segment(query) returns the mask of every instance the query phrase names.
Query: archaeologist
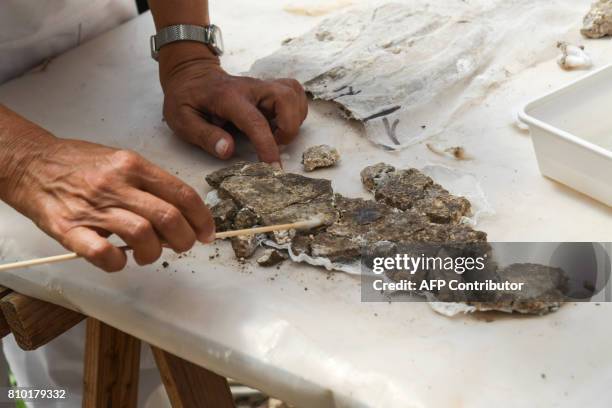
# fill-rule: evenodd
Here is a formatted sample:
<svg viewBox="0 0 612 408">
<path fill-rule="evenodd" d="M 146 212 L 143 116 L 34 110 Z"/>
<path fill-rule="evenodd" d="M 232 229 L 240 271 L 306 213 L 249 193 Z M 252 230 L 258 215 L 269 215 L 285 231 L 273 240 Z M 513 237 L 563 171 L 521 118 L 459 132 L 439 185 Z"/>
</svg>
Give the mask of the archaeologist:
<svg viewBox="0 0 612 408">
<path fill-rule="evenodd" d="M 190 249 L 196 241 L 211 242 L 214 236 L 214 226 L 210 212 L 194 189 L 135 153 L 54 135 L 0 104 L 0 198 L 30 219 L 67 249 L 76 252 L 105 271 L 118 271 L 126 265 L 126 254 L 107 240 L 109 235 L 116 234 L 132 248 L 135 261 L 142 265 L 156 261 L 162 253 L 162 241 L 179 253 Z M 167 27 L 181 25 L 187 27 L 214 28 L 217 42 L 207 43 L 165 36 L 170 41 L 158 49 L 159 75 L 164 94 L 164 118 L 177 136 L 221 159 L 228 159 L 234 154 L 234 139 L 222 126 L 230 122 L 250 139 L 262 161 L 280 166 L 279 144 L 287 144 L 295 138 L 307 112 L 307 100 L 300 83 L 291 79 L 264 81 L 252 78 L 228 75 L 220 66 L 221 41 L 219 27 L 209 25 L 207 0 L 150 0 L 150 4 L 158 33 Z M 8 0 L 0 3 L 0 82 L 10 79 L 52 55 L 51 51 L 58 53 L 97 33 L 134 15 L 135 7 L 131 0 L 102 0 L 90 2 L 75 0 Z"/>
<path fill-rule="evenodd" d="M 194 189 L 134 152 L 77 140 L 71 140 L 55 135 L 0 104 L 0 198 L 30 219 L 67 249 L 78 253 L 95 265 L 107 271 L 118 271 L 126 265 L 126 254 L 106 240 L 111 235 L 117 235 L 133 248 L 133 258 L 140 264 L 150 264 L 159 258 L 164 240 L 177 252 L 188 250 L 196 241 L 209 242 L 213 239 L 214 227 L 210 212 Z M 291 142 L 307 114 L 307 102 L 303 89 L 296 81 L 288 79 L 268 81 L 230 75 L 222 69 L 219 60 L 220 43 L 211 44 L 176 39 L 158 49 L 159 75 L 164 94 L 164 118 L 178 137 L 220 159 L 228 159 L 234 154 L 234 139 L 222 126 L 231 123 L 250 139 L 262 161 L 280 165 L 278 145 Z M 83 42 L 136 16 L 135 0 L 1 0 L 0 6 L 0 83 L 7 81 Z M 58 388 L 66 390 L 68 399 L 58 401 L 45 401 L 45 407 L 81 407 L 84 331 L 84 324 L 79 324 L 67 333 L 35 351 L 25 353 L 18 348 L 12 336 L 3 339 L 3 348 L 19 386 L 38 388 Z M 179 24 L 209 28 L 207 0 L 149 0 L 157 31 Z M 155 396 L 164 395 L 151 354 L 147 346 L 142 352 L 139 393 L 140 406 L 163 406 Z M 145 38 L 125 38 L 136 46 L 146 43 Z"/>
</svg>

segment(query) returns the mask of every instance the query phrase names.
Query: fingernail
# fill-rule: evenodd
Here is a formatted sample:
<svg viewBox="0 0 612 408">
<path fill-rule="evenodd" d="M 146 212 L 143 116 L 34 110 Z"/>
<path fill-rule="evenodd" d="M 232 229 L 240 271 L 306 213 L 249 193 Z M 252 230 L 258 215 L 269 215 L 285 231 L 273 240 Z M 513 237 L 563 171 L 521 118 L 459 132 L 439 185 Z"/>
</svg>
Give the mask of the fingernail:
<svg viewBox="0 0 612 408">
<path fill-rule="evenodd" d="M 227 154 L 227 151 L 229 147 L 229 145 L 228 141 L 223 138 L 220 138 L 215 145 L 215 150 L 218 156 L 223 157 Z"/>
<path fill-rule="evenodd" d="M 282 170 L 282 166 L 280 162 L 274 162 L 270 164 L 272 165 L 270 166 L 272 166 L 277 169 L 280 170 Z"/>
<path fill-rule="evenodd" d="M 203 242 L 206 243 L 211 243 L 215 241 L 216 237 L 216 232 L 217 231 L 213 230 L 204 238 Z"/>
</svg>

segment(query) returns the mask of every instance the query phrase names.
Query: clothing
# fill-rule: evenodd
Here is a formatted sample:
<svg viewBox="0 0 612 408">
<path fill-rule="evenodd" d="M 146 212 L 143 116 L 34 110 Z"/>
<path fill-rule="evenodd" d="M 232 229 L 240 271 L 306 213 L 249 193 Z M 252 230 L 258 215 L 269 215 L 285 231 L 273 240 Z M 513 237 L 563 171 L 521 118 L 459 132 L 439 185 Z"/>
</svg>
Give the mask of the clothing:
<svg viewBox="0 0 612 408">
<path fill-rule="evenodd" d="M 0 84 L 19 75 L 48 59 L 60 54 L 136 16 L 136 3 L 132 0 L 0 0 Z"/>
</svg>

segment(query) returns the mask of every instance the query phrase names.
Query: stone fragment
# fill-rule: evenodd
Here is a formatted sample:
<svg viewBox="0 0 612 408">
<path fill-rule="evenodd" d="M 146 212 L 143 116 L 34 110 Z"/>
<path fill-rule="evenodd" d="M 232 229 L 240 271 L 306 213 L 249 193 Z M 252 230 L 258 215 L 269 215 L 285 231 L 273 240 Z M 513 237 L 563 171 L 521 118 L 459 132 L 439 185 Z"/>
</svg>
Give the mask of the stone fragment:
<svg viewBox="0 0 612 408">
<path fill-rule="evenodd" d="M 387 249 L 397 246 L 420 249 L 419 244 L 444 244 L 444 249 L 449 256 L 463 256 L 473 248 L 481 255 L 489 250 L 486 234 L 458 222 L 461 217 L 469 212 L 470 204 L 465 198 L 453 196 L 427 176 L 414 169 L 397 170 L 390 166 L 381 164 L 364 169 L 361 174 L 365 186 L 375 192 L 376 200 L 344 197 L 334 193 L 328 180 L 315 179 L 278 171 L 269 165 L 259 163 L 235 165 L 212 174 L 206 179 L 218 189 L 223 201 L 218 203 L 217 214 L 229 214 L 232 201 L 238 209 L 232 221 L 242 226 L 298 221 L 319 214 L 326 221 L 322 226 L 309 231 L 293 231 L 271 235 L 277 243 L 288 244 L 293 255 L 304 254 L 314 258 L 324 258 L 334 262 L 353 262 L 361 258 L 364 248 Z M 519 292 L 495 292 L 480 294 L 440 291 L 428 294 L 439 300 L 465 303 L 484 311 L 491 310 L 535 314 L 547 313 L 556 309 L 562 302 L 563 287 L 567 280 L 562 270 L 539 265 L 517 264 L 500 270 L 494 265 L 478 274 L 450 275 L 442 270 L 428 271 L 428 279 L 457 279 L 467 282 L 486 279 L 498 282 L 528 282 L 528 290 Z M 231 242 L 237 258 L 250 258 L 255 251 L 259 240 L 254 236 L 232 238 Z M 278 261 L 284 254 L 276 250 L 269 250 L 257 262 L 263 265 Z M 412 277 L 418 281 L 424 278 L 423 274 Z"/>
<path fill-rule="evenodd" d="M 234 218 L 238 210 L 238 208 L 232 199 L 224 199 L 219 202 L 215 205 L 211 207 L 211 210 L 217 231 L 224 231 L 228 230 L 232 228 Z"/>
<path fill-rule="evenodd" d="M 319 168 L 334 166 L 339 160 L 340 156 L 338 152 L 335 148 L 325 144 L 321 145 L 313 146 L 304 151 L 302 158 L 302 162 L 305 171 L 309 172 Z"/>
<path fill-rule="evenodd" d="M 458 223 L 462 217 L 470 214 L 471 208 L 470 202 L 463 197 L 454 196 L 430 178 L 416 169 L 400 170 L 395 170 L 391 167 L 385 167 L 383 163 L 365 168 L 361 173 L 363 184 L 370 190 L 374 192 L 376 200 L 403 211 L 411 210 L 427 216 L 431 222 L 442 224 Z"/>
<path fill-rule="evenodd" d="M 235 229 L 244 229 L 254 227 L 260 223 L 260 217 L 254 212 L 248 208 L 242 208 L 235 214 L 234 225 Z"/>
<path fill-rule="evenodd" d="M 567 288 L 568 278 L 562 269 L 542 265 L 525 263 L 526 264 L 514 264 L 497 271 L 498 282 L 525 283 L 522 290 L 513 291 L 509 290 L 505 291 L 501 290 L 492 293 L 493 298 L 490 302 L 472 303 L 481 311 L 488 311 L 493 310 L 507 312 L 516 312 L 524 314 L 545 314 L 557 310 L 566 299 L 564 294 Z"/>
<path fill-rule="evenodd" d="M 599 0 L 594 3 L 591 9 L 584 18 L 583 25 L 581 32 L 583 35 L 589 38 L 601 38 L 612 34 L 612 0 Z"/>
<path fill-rule="evenodd" d="M 268 267 L 276 265 L 281 262 L 287 259 L 287 255 L 275 249 L 268 249 L 264 251 L 262 256 L 257 259 L 257 263 L 261 266 Z"/>
<path fill-rule="evenodd" d="M 309 202 L 318 198 L 327 197 L 331 200 L 332 194 L 331 182 L 328 180 L 307 178 L 297 174 L 281 173 L 276 175 L 234 175 L 223 180 L 219 186 L 219 190 L 226 196 L 230 197 L 242 207 L 246 207 L 252 210 L 257 214 L 261 216 L 285 209 L 294 204 Z"/>
<path fill-rule="evenodd" d="M 385 181 L 387 176 L 395 171 L 395 167 L 389 165 L 383 162 L 370 166 L 365 167 L 360 174 L 362 183 L 368 191 L 373 192 L 375 191 L 377 187 Z"/>
<path fill-rule="evenodd" d="M 246 236 L 242 236 L 234 237 L 230 238 L 232 247 L 236 256 L 236 258 L 240 259 L 242 258 L 247 259 L 251 257 L 257 248 L 258 241 L 256 235 L 250 235 Z"/>
</svg>

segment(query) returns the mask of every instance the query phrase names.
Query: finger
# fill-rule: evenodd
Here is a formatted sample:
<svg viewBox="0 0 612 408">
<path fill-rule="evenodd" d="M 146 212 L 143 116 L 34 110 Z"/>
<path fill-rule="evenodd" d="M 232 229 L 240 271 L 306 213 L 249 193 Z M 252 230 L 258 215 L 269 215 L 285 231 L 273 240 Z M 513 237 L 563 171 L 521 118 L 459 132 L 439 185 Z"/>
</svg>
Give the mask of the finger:
<svg viewBox="0 0 612 408">
<path fill-rule="evenodd" d="M 219 127 L 208 122 L 197 112 L 191 109 L 186 109 L 182 117 L 181 125 L 178 128 L 179 136 L 185 140 L 200 147 L 210 154 L 221 159 L 228 159 L 233 155 L 235 147 L 234 141 L 231 135 Z"/>
<path fill-rule="evenodd" d="M 70 230 L 63 236 L 62 243 L 65 247 L 83 257 L 96 266 L 108 272 L 115 272 L 124 268 L 127 262 L 127 257 L 124 251 L 114 246 L 106 239 L 102 237 L 94 231 L 86 227 L 77 227 Z"/>
<path fill-rule="evenodd" d="M 298 99 L 300 104 L 300 108 L 302 123 L 306 119 L 308 112 L 308 98 L 306 94 L 305 90 L 301 84 L 297 80 L 290 78 L 283 78 L 275 80 L 290 87 L 295 91 L 298 96 Z"/>
<path fill-rule="evenodd" d="M 280 166 L 280 155 L 278 147 L 267 120 L 255 105 L 243 98 L 223 101 L 222 114 L 234 123 L 242 132 L 246 134 L 254 146 L 261 161 L 272 164 L 276 163 Z"/>
<path fill-rule="evenodd" d="M 191 237 L 187 233 L 187 226 L 193 231 L 198 240 L 204 243 L 208 243 L 214 240 L 215 227 L 211 212 L 196 191 L 179 179 L 148 162 L 139 176 L 140 187 L 149 194 L 145 196 L 131 194 L 131 198 L 125 200 L 122 207 L 141 215 L 153 223 L 155 229 L 172 245 L 176 252 L 188 245 L 188 250 L 194 243 L 189 244 Z M 171 234 L 179 234 L 175 237 Z"/>
<path fill-rule="evenodd" d="M 148 192 L 136 190 L 133 190 L 126 194 L 126 202 L 124 207 L 130 211 L 138 214 L 150 222 L 157 233 L 173 250 L 180 253 L 189 250 L 195 243 L 199 236 L 197 232 L 187 220 L 178 208 L 171 204 Z M 207 240 L 202 242 L 209 242 L 211 238 L 207 236 Z M 213 232 L 208 234 L 213 236 L 214 232 L 214 227 L 212 227 Z"/>
<path fill-rule="evenodd" d="M 260 107 L 272 116 L 273 121 L 276 126 L 274 133 L 277 142 L 281 144 L 288 144 L 296 138 L 303 120 L 303 104 L 297 92 L 290 86 L 286 85 L 279 81 L 266 82 L 258 88 L 258 98 Z"/>
<path fill-rule="evenodd" d="M 134 259 L 138 265 L 145 265 L 153 263 L 161 256 L 162 250 L 162 244 L 151 223 L 145 218 L 130 211 L 119 208 L 111 208 L 105 211 L 104 218 L 100 226 L 106 230 L 118 235 L 126 244 L 132 248 Z"/>
</svg>

